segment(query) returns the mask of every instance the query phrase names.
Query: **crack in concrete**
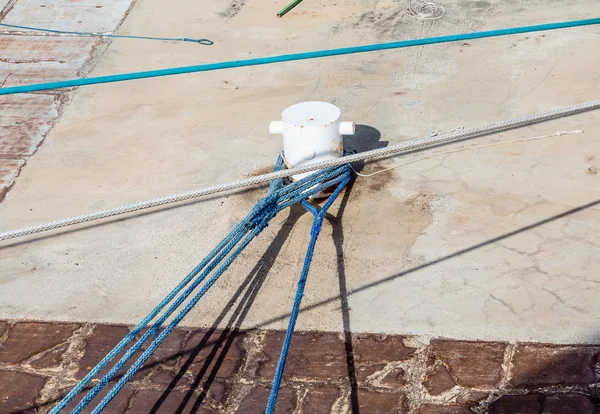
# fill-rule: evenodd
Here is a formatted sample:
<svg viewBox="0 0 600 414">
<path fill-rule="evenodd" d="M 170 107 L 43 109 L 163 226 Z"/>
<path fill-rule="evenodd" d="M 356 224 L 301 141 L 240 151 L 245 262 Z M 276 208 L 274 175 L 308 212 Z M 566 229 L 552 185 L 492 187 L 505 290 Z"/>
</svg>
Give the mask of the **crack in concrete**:
<svg viewBox="0 0 600 414">
<path fill-rule="evenodd" d="M 518 314 L 510 304 L 503 300 L 497 297 L 492 294 L 488 295 L 493 299 L 497 301 L 507 308 L 511 313 L 520 318 L 521 317 L 520 314 Z"/>
</svg>

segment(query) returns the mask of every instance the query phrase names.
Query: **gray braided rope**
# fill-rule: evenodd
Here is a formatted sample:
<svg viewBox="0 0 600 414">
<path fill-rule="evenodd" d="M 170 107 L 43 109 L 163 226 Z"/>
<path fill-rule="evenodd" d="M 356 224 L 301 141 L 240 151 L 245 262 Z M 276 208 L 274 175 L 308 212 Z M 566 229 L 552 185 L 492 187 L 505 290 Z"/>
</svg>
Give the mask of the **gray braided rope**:
<svg viewBox="0 0 600 414">
<path fill-rule="evenodd" d="M 533 124 L 600 108 L 600 99 L 588 102 L 516 118 L 469 129 L 460 130 L 403 142 L 388 147 L 345 156 L 335 159 L 234 181 L 210 186 L 190 191 L 130 204 L 122 206 L 26 227 L 0 233 L 0 241 L 24 236 L 82 223 L 187 200 L 240 188 L 268 182 L 274 179 L 288 177 L 298 174 L 353 162 L 370 160 L 414 150 L 466 139 Z"/>
</svg>

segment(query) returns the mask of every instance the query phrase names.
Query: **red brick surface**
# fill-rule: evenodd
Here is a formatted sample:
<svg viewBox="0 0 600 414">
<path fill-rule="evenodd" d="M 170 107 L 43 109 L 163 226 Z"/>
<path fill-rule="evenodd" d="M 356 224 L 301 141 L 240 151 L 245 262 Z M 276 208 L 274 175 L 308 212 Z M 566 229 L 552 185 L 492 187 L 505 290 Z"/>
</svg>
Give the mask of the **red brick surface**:
<svg viewBox="0 0 600 414">
<path fill-rule="evenodd" d="M 355 359 L 359 363 L 364 365 L 373 364 L 379 364 L 383 362 L 393 362 L 406 360 L 414 355 L 415 349 L 411 347 L 407 347 L 404 342 L 405 338 L 401 336 L 367 335 L 366 334 L 353 336 L 353 348 Z"/>
<path fill-rule="evenodd" d="M 502 365 L 506 348 L 506 344 L 502 343 L 488 342 L 474 342 L 439 340 L 435 340 L 431 342 L 430 352 L 430 364 L 439 361 L 446 365 L 451 376 L 458 385 L 469 387 L 492 387 L 498 385 L 503 375 Z M 437 374 L 446 376 L 442 369 Z"/>
<path fill-rule="evenodd" d="M 535 344 L 521 344 L 516 347 L 512 372 L 511 385 L 518 387 L 536 386 L 569 385 L 583 386 L 596 381 L 600 378 L 595 368 L 600 354 L 600 347 L 566 347 Z"/>
<path fill-rule="evenodd" d="M 436 364 L 430 371 L 423 382 L 424 386 L 431 395 L 438 395 L 453 388 L 457 384 L 450 373 L 449 373 L 447 368 L 442 364 Z"/>
<path fill-rule="evenodd" d="M 172 366 L 176 364 L 184 353 L 184 346 L 190 333 L 182 330 L 176 330 L 169 335 L 151 357 L 150 360 L 158 364 Z M 147 349 L 146 344 L 142 349 Z M 143 335 L 138 335 L 139 339 Z M 160 329 L 159 334 L 163 331 Z M 147 332 L 143 331 L 142 334 Z"/>
<path fill-rule="evenodd" d="M 167 413 L 190 412 L 190 410 L 183 411 L 182 407 L 188 407 L 187 403 L 186 392 L 177 390 L 173 390 L 167 393 L 159 390 L 149 389 L 142 389 L 136 394 L 131 404 L 130 412 L 135 413 Z M 212 411 L 203 408 L 196 412 L 200 413 L 207 413 Z"/>
<path fill-rule="evenodd" d="M 177 365 L 180 369 L 185 367 L 186 371 L 196 376 L 211 375 L 217 377 L 228 377 L 234 375 L 237 371 L 244 357 L 244 350 L 241 342 L 243 337 L 237 333 L 230 333 L 216 332 L 208 335 L 206 331 L 199 330 L 192 332 L 183 350 L 181 359 Z"/>
<path fill-rule="evenodd" d="M 0 370 L 0 412 L 6 413 L 29 412 L 36 412 L 32 410 L 36 405 L 36 400 L 39 396 L 40 392 L 46 381 L 46 377 L 20 372 Z"/>
<path fill-rule="evenodd" d="M 401 336 L 355 335 L 349 347 L 338 334 L 298 332 L 294 337 L 276 409 L 277 413 L 350 413 L 354 410 L 363 413 L 432 414 L 598 414 L 597 347 L 581 345 L 575 346 L 434 340 L 418 349 L 407 345 L 409 338 Z M 283 332 L 231 332 L 177 329 L 107 407 L 107 413 L 160 413 L 193 412 L 201 413 L 262 412 L 266 407 L 275 364 L 279 356 Z M 45 413 L 128 333 L 130 328 L 124 326 L 0 321 L 0 413 Z M 86 412 L 90 411 L 109 390 L 104 388 Z M 67 412 L 79 402 L 81 395 L 67 407 Z M 346 353 L 349 348 L 354 351 L 351 359 Z M 348 368 L 348 362 L 353 360 L 355 365 Z M 121 373 L 109 385 L 114 385 Z"/>
<path fill-rule="evenodd" d="M 400 367 L 391 370 L 386 374 L 380 382 L 381 385 L 386 387 L 395 389 L 407 385 L 406 371 Z"/>
<path fill-rule="evenodd" d="M 128 328 L 123 326 L 101 325 L 95 328 L 90 336 L 86 340 L 85 350 L 80 361 L 79 369 L 75 376 L 77 379 L 81 379 L 87 375 L 89 371 L 105 357 L 107 353 L 113 349 L 129 332 Z M 105 369 L 100 373 L 105 374 L 109 369 Z"/>
<path fill-rule="evenodd" d="M 242 401 L 241 405 L 247 413 L 258 413 L 263 412 L 267 404 L 270 391 L 270 388 L 260 385 L 256 385 Z M 297 390 L 285 386 L 280 389 L 278 397 L 278 402 L 276 406 L 275 413 L 293 413 L 297 405 Z"/>
<path fill-rule="evenodd" d="M 441 405 L 427 404 L 420 407 L 418 414 L 471 414 L 472 412 L 470 409 L 456 405 Z"/>
<path fill-rule="evenodd" d="M 469 407 L 476 405 L 481 401 L 485 400 L 489 397 L 489 393 L 476 391 L 469 391 L 460 395 L 456 398 L 456 402 L 461 405 Z"/>
<path fill-rule="evenodd" d="M 40 323 L 19 323 L 9 329 L 8 336 L 0 349 L 0 363 L 17 363 L 22 362 L 42 352 L 50 349 L 65 342 L 79 326 L 72 324 L 66 324 L 56 325 Z"/>
<path fill-rule="evenodd" d="M 326 386 L 322 387 L 309 388 L 303 400 L 303 412 L 312 413 L 320 413 L 331 412 L 336 402 L 341 395 L 340 389 L 334 386 Z"/>
<path fill-rule="evenodd" d="M 543 396 L 540 394 L 529 394 L 527 395 L 507 395 L 500 398 L 493 403 L 490 410 L 490 414 L 515 414 L 519 413 L 528 414 L 540 414 L 543 406 Z"/>
<path fill-rule="evenodd" d="M 30 362 L 31 366 L 37 369 L 56 368 L 60 366 L 63 361 L 63 357 L 65 353 L 68 349 L 68 344 L 64 343 L 44 353 L 38 358 Z"/>
<path fill-rule="evenodd" d="M 358 391 L 359 412 L 367 412 L 375 414 L 386 414 L 388 413 L 403 414 L 407 413 L 407 402 L 405 396 L 402 394 L 383 393 L 375 391 L 365 390 Z"/>
<path fill-rule="evenodd" d="M 557 394 L 549 396 L 546 398 L 543 412 L 550 414 L 594 414 L 598 413 L 597 407 L 589 397 L 581 394 L 568 393 L 566 394 Z"/>
<path fill-rule="evenodd" d="M 343 378 L 348 374 L 346 362 L 344 343 L 338 335 L 329 333 L 303 333 L 294 336 L 286 365 L 284 378 L 333 378 L 337 380 Z M 268 380 L 273 377 L 285 335 L 285 332 L 272 332 L 267 335 L 263 349 L 264 361 L 259 362 L 258 377 Z"/>
<path fill-rule="evenodd" d="M 122 413 L 126 412 L 134 392 L 134 390 L 132 386 L 128 384 L 119 392 L 111 402 L 105 412 L 116 413 Z M 62 412 L 70 413 L 78 404 L 83 397 L 83 394 L 69 404 L 67 406 Z M 108 386 L 100 392 L 94 401 L 97 404 L 105 397 L 109 390 Z M 82 412 L 87 414 L 91 414 L 94 406 L 89 405 Z M 61 393 L 61 397 L 67 394 L 71 389 L 66 389 Z M 116 382 L 112 382 L 108 385 L 114 386 Z"/>
</svg>

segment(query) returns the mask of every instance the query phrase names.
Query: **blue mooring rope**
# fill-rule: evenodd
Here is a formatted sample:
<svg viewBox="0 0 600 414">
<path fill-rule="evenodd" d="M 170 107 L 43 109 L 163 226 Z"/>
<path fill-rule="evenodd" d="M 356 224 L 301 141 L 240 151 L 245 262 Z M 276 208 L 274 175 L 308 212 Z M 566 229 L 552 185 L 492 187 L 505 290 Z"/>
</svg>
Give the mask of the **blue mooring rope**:
<svg viewBox="0 0 600 414">
<path fill-rule="evenodd" d="M 155 37 L 147 36 L 125 35 L 121 35 L 108 33 L 73 31 L 68 31 L 52 29 L 32 27 L 19 25 L 15 25 L 3 23 L 0 23 L 0 26 L 5 27 L 31 31 L 43 32 L 48 33 L 63 34 L 79 36 L 90 37 L 118 38 L 127 39 L 153 40 L 160 41 L 175 41 L 197 43 L 203 45 L 214 45 L 212 41 L 204 38 L 200 39 L 195 39 L 183 37 L 184 38 Z"/>
<path fill-rule="evenodd" d="M 418 39 L 333 49 L 249 59 L 171 68 L 156 70 L 70 80 L 10 87 L 0 88 L 0 95 L 12 94 L 73 87 L 166 76 L 251 66 L 326 57 L 410 47 L 502 36 L 583 26 L 600 24 L 600 18 L 589 19 L 495 30 Z"/>
<path fill-rule="evenodd" d="M 283 373 L 292 338 L 302 299 L 305 285 L 312 260 L 314 250 L 322 225 L 326 212 L 348 183 L 350 179 L 350 174 L 348 174 L 345 180 L 340 183 L 326 202 L 320 209 L 309 203 L 306 199 L 302 200 L 302 204 L 307 210 L 313 214 L 314 218 L 311 229 L 310 238 L 301 274 L 299 280 L 291 314 L 282 349 L 276 370 L 266 410 L 266 414 L 273 414 L 277 398 L 281 383 Z"/>
<path fill-rule="evenodd" d="M 256 204 L 249 213 L 139 324 L 95 367 L 52 409 L 51 414 L 60 413 L 76 396 L 80 394 L 101 371 L 114 360 L 137 335 L 170 303 L 169 307 L 158 318 L 139 340 L 129 348 L 121 358 L 80 401 L 72 412 L 76 414 L 81 413 L 111 380 L 143 346 L 152 337 L 156 337 L 147 348 L 92 411 L 99 414 L 144 364 L 167 337 L 227 269 L 251 241 L 266 228 L 270 220 L 281 211 L 294 204 L 301 203 L 314 217 L 309 245 L 299 281 L 290 319 L 268 402 L 267 413 L 272 413 L 274 408 L 301 301 L 315 246 L 326 212 L 348 183 L 351 177 L 351 170 L 349 164 L 321 170 L 285 186 L 282 178 L 271 181 L 267 195 Z M 310 204 L 306 198 L 335 186 L 335 190 L 320 209 Z M 167 326 L 159 333 L 160 328 L 171 315 L 190 297 L 191 298 Z M 280 155 L 275 166 L 275 172 L 284 168 L 283 160 Z M 193 292 L 206 280 L 196 293 Z"/>
</svg>

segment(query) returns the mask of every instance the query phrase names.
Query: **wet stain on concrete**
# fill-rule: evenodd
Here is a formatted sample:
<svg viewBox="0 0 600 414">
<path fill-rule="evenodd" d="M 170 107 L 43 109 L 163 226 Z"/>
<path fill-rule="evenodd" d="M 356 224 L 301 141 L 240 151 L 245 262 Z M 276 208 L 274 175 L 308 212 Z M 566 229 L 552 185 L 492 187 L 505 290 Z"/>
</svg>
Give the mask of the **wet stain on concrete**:
<svg viewBox="0 0 600 414">
<path fill-rule="evenodd" d="M 348 244 L 356 247 L 355 254 L 357 259 L 369 259 L 370 255 L 375 255 L 374 263 L 381 262 L 384 267 L 380 271 L 389 271 L 390 258 L 394 257 L 399 262 L 410 262 L 416 259 L 411 252 L 412 246 L 433 221 L 433 213 L 431 205 L 434 196 L 421 191 L 403 197 L 398 195 L 395 189 L 402 185 L 402 181 L 395 171 L 391 170 L 371 177 L 357 177 L 349 197 L 349 202 L 344 213 L 343 223 L 352 223 L 351 227 L 352 231 L 347 234 Z M 374 172 L 387 166 L 380 163 L 372 163 L 365 173 Z M 381 245 L 381 237 L 385 237 L 387 241 L 385 247 L 374 252 L 369 246 Z"/>
<path fill-rule="evenodd" d="M 361 196 L 362 197 L 365 192 L 375 193 L 384 190 L 388 183 L 393 180 L 397 182 L 398 178 L 393 170 L 389 170 L 367 177 L 357 176 L 352 191 L 355 197 Z M 370 162 L 366 167 L 360 166 L 355 166 L 355 171 L 368 175 L 385 169 L 389 167 L 380 162 Z"/>
<path fill-rule="evenodd" d="M 248 177 L 252 177 L 262 175 L 273 172 L 273 166 L 265 166 L 267 167 L 262 167 L 254 170 L 249 173 L 248 172 Z"/>
<path fill-rule="evenodd" d="M 485 1 L 479 0 L 481 1 L 465 2 L 464 5 L 465 7 L 470 8 L 487 8 L 493 5 L 487 1 Z"/>
<path fill-rule="evenodd" d="M 394 8 L 381 12 L 371 11 L 361 14 L 353 25 L 354 29 L 374 31 L 379 38 L 390 36 L 396 36 L 400 34 L 402 30 L 400 28 L 403 24 L 402 18 L 403 14 L 401 7 L 394 7 Z"/>
<path fill-rule="evenodd" d="M 390 180 L 394 179 L 394 174 L 392 170 L 386 171 L 371 177 L 364 177 L 368 180 L 367 182 L 368 188 L 372 191 L 381 191 L 386 185 Z"/>
<path fill-rule="evenodd" d="M 246 0 L 233 0 L 230 4 L 226 11 L 222 12 L 220 15 L 225 18 L 229 19 L 234 17 L 238 15 L 246 4 Z"/>
</svg>

